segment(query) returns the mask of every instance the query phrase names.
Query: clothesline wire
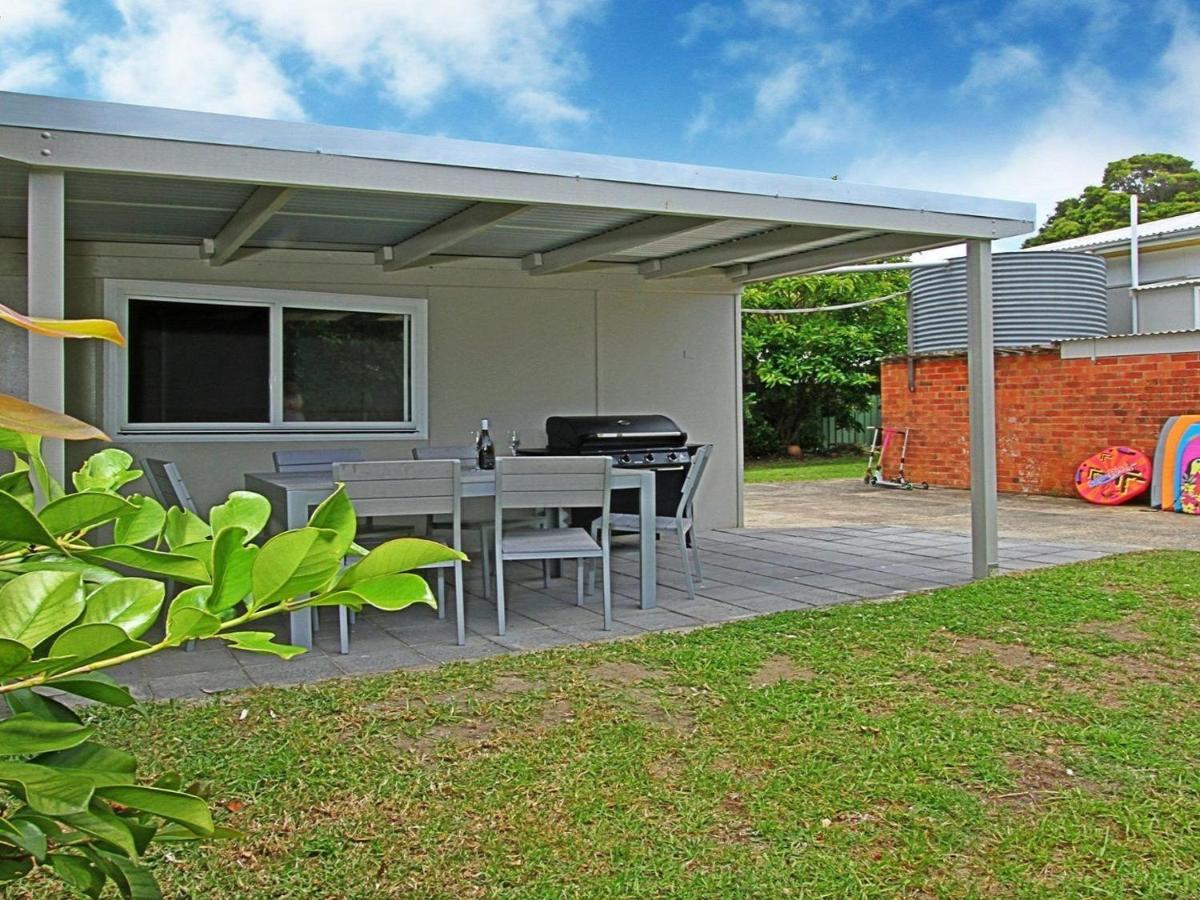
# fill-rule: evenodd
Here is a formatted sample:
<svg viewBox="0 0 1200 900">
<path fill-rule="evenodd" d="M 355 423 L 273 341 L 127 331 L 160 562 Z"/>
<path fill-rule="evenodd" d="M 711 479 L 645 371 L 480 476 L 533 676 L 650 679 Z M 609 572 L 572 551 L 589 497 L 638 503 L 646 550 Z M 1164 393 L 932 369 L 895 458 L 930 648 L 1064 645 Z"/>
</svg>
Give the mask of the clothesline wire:
<svg viewBox="0 0 1200 900">
<path fill-rule="evenodd" d="M 748 308 L 742 308 L 742 314 L 764 314 L 783 315 L 806 314 L 841 310 L 861 307 L 890 300 L 910 293 L 909 288 L 886 295 L 866 300 L 844 304 L 814 307 L 772 309 Z"/>
</svg>

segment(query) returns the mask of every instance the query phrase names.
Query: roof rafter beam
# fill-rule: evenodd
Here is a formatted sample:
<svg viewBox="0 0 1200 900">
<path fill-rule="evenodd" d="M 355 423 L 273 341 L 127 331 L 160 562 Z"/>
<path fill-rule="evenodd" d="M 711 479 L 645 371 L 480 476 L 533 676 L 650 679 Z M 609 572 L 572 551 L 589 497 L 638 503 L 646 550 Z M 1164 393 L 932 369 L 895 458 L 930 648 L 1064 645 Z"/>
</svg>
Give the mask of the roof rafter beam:
<svg viewBox="0 0 1200 900">
<path fill-rule="evenodd" d="M 797 250 L 805 246 L 840 237 L 848 237 L 861 232 L 848 232 L 844 229 L 791 225 L 679 254 L 639 263 L 639 271 L 647 280 L 680 275 L 708 268 L 726 266 L 746 257 Z"/>
<path fill-rule="evenodd" d="M 293 193 L 293 189 L 285 187 L 259 186 L 230 218 L 214 238 L 204 239 L 202 252 L 212 266 L 223 265 L 286 203 Z"/>
<path fill-rule="evenodd" d="M 528 254 L 522 259 L 522 267 L 532 275 L 543 275 L 561 271 L 570 267 L 612 254 L 623 252 L 661 240 L 686 234 L 714 224 L 721 220 L 709 218 L 692 218 L 656 214 L 546 252 Z"/>
<path fill-rule="evenodd" d="M 923 243 L 920 235 L 891 233 L 879 235 L 833 246 L 767 259 L 757 262 L 726 268 L 725 274 L 736 281 L 743 282 L 823 271 L 831 267 L 875 260 L 884 257 L 910 253 L 956 243 L 943 236 L 928 235 Z"/>
<path fill-rule="evenodd" d="M 416 234 L 394 245 L 382 247 L 376 253 L 376 258 L 383 271 L 390 272 L 418 265 L 429 258 L 532 207 L 521 203 L 477 202 Z"/>
</svg>

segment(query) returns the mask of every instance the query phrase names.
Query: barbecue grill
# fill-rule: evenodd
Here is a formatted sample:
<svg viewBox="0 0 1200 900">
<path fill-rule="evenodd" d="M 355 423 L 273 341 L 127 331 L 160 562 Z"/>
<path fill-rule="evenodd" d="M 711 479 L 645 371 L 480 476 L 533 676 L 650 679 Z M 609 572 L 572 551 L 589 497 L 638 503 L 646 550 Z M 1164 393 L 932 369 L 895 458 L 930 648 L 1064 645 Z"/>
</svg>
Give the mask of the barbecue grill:
<svg viewBox="0 0 1200 900">
<path fill-rule="evenodd" d="M 674 516 L 681 496 L 683 482 L 690 467 L 693 449 L 687 443 L 688 434 L 666 415 L 641 414 L 637 415 L 572 416 L 551 416 L 546 421 L 547 446 L 543 452 L 554 456 L 608 455 L 619 468 L 653 469 L 656 473 L 656 515 Z M 627 492 L 619 491 L 613 493 L 612 508 L 614 512 L 638 512 L 636 498 Z"/>
</svg>

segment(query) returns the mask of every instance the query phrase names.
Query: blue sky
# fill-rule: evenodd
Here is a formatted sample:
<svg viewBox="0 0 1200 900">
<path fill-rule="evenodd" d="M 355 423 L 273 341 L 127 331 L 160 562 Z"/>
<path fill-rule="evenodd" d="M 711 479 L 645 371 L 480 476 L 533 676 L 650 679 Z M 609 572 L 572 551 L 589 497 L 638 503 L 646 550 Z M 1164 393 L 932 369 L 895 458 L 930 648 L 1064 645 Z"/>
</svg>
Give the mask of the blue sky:
<svg viewBox="0 0 1200 900">
<path fill-rule="evenodd" d="M 943 0 L 429 0 L 0 0 L 0 89 L 228 112 L 839 178 L 1036 201 L 1043 217 L 1055 201 L 1097 180 L 1106 161 L 1138 151 L 1167 151 L 1200 158 L 1200 0 Z"/>
</svg>

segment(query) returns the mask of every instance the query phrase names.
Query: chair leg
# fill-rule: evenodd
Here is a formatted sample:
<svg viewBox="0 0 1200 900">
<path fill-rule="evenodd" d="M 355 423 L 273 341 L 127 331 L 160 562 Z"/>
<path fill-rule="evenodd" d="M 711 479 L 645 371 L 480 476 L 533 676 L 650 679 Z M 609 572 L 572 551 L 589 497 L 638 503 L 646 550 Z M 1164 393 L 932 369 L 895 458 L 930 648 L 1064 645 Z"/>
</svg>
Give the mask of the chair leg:
<svg viewBox="0 0 1200 900">
<path fill-rule="evenodd" d="M 612 602 L 610 570 L 610 555 L 606 552 L 602 557 L 601 563 L 603 568 L 602 576 L 603 580 L 602 590 L 603 594 L 603 627 L 606 631 L 611 630 L 612 624 Z"/>
<path fill-rule="evenodd" d="M 542 560 L 543 584 L 544 589 L 549 589 L 551 585 L 550 582 L 551 575 L 550 574 L 550 565 L 548 560 Z"/>
<path fill-rule="evenodd" d="M 465 618 L 463 572 L 462 564 L 457 560 L 454 564 L 455 572 L 455 592 L 456 614 L 457 645 L 461 646 L 465 645 Z"/>
<path fill-rule="evenodd" d="M 349 624 L 353 626 L 356 622 L 356 612 L 351 608 L 348 613 L 349 620 Z"/>
<path fill-rule="evenodd" d="M 502 556 L 497 554 L 495 560 L 496 583 L 497 633 L 502 636 L 506 631 L 504 572 L 504 565 Z"/>
<path fill-rule="evenodd" d="M 344 606 L 339 606 L 339 653 L 346 656 L 349 652 L 349 623 L 348 608 Z"/>
<path fill-rule="evenodd" d="M 312 629 L 314 633 L 320 631 L 319 607 L 311 607 L 311 613 Z"/>
<path fill-rule="evenodd" d="M 584 559 L 580 558 L 576 560 L 577 606 L 583 607 L 584 603 L 585 585 L 584 568 Z"/>
<path fill-rule="evenodd" d="M 444 620 L 446 615 L 445 578 L 445 568 L 439 568 L 436 570 L 438 613 L 438 618 Z"/>
<path fill-rule="evenodd" d="M 486 529 L 482 527 L 479 530 L 479 534 L 481 549 L 483 580 L 483 593 L 484 599 L 491 599 L 491 564 L 490 560 L 491 550 L 488 539 Z"/>
<path fill-rule="evenodd" d="M 691 547 L 694 560 L 696 581 L 697 585 L 703 586 L 704 582 L 701 565 L 700 554 L 697 537 L 697 532 L 694 523 L 689 532 L 691 543 Z"/>
<path fill-rule="evenodd" d="M 678 533 L 678 537 L 681 554 L 685 569 L 685 575 L 689 599 L 695 601 L 695 592 L 692 575 L 690 555 L 686 543 L 686 537 L 684 531 L 680 530 Z"/>
</svg>

